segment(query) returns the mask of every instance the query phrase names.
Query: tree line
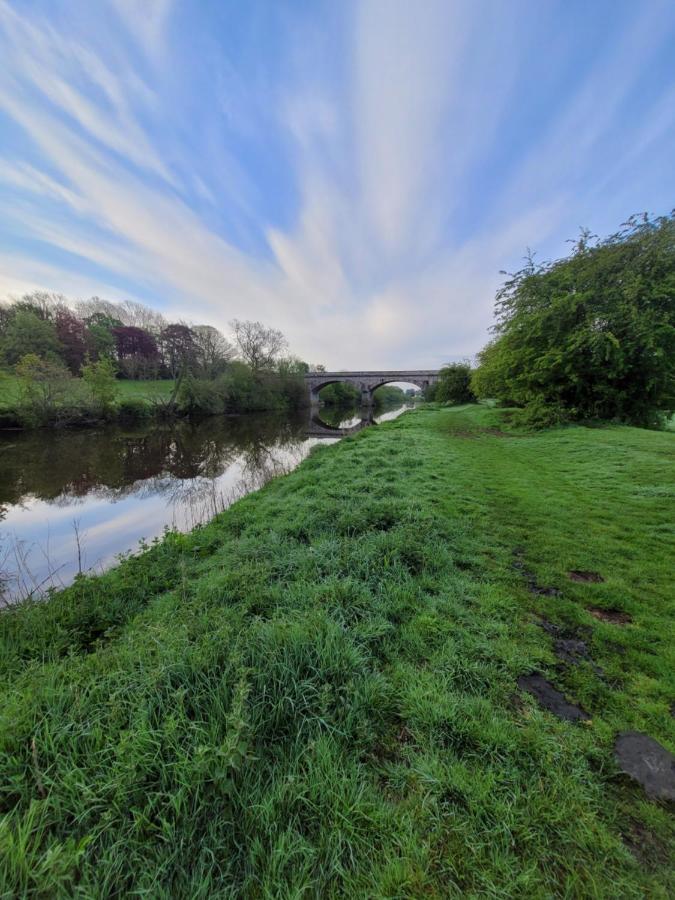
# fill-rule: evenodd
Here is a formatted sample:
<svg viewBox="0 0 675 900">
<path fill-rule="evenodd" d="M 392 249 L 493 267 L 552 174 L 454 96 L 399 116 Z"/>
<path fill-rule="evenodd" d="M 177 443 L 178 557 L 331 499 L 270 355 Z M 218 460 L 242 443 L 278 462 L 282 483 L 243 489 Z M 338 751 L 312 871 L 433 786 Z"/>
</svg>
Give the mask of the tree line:
<svg viewBox="0 0 675 900">
<path fill-rule="evenodd" d="M 304 405 L 306 390 L 301 376 L 310 369 L 307 363 L 287 353 L 288 345 L 282 332 L 258 322 L 233 319 L 228 337 L 213 326 L 167 321 L 160 313 L 137 302 L 115 303 L 96 297 L 74 304 L 60 294 L 36 291 L 0 306 L 0 365 L 19 378 L 20 394 L 16 403 L 0 403 L 0 416 L 5 424 L 69 424 L 115 417 L 137 419 L 154 412 L 166 415 L 280 409 Z M 174 384 L 168 397 L 157 394 L 144 398 L 120 396 L 120 381 L 151 381 L 170 379 Z"/>
<path fill-rule="evenodd" d="M 288 344 L 281 332 L 256 322 L 233 320 L 231 339 L 226 338 L 216 327 L 167 321 L 162 314 L 142 304 L 131 301 L 115 303 L 96 297 L 74 304 L 62 295 L 44 291 L 35 291 L 0 307 L 0 359 L 6 367 L 14 367 L 27 355 L 63 364 L 73 376 L 81 375 L 86 362 L 107 359 L 114 363 L 118 377 L 136 380 L 141 379 L 176 378 L 183 368 L 200 377 L 214 378 L 225 370 L 229 361 L 237 358 L 248 364 L 253 372 L 273 371 Z"/>
</svg>

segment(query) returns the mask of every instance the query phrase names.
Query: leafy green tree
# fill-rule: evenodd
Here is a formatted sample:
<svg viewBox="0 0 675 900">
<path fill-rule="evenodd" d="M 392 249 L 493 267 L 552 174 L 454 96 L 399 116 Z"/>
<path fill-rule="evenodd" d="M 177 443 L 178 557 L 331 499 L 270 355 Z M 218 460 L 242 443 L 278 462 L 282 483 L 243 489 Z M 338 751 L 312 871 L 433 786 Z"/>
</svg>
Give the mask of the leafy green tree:
<svg viewBox="0 0 675 900">
<path fill-rule="evenodd" d="M 95 360 L 104 359 L 114 360 L 116 344 L 111 328 L 116 326 L 109 326 L 102 323 L 93 322 L 88 325 L 86 339 L 89 349 L 91 358 Z"/>
<path fill-rule="evenodd" d="M 28 424 L 43 425 L 57 420 L 62 409 L 67 406 L 71 387 L 76 381 L 62 362 L 55 359 L 42 358 L 31 352 L 22 357 L 16 366 L 15 371 L 20 380 L 21 388 L 20 412 L 22 417 Z"/>
<path fill-rule="evenodd" d="M 540 412 L 545 406 L 555 411 L 555 417 L 615 419 L 645 425 L 656 422 L 660 412 L 675 406 L 675 214 L 657 218 L 633 218 L 617 233 L 600 242 L 584 231 L 567 258 L 538 266 L 530 256 L 524 268 L 508 278 L 497 297 L 495 338 L 481 353 L 472 385 L 477 394 L 524 406 L 535 404 Z"/>
<path fill-rule="evenodd" d="M 19 308 L 14 310 L 5 329 L 1 348 L 3 360 L 10 365 L 15 365 L 25 356 L 34 354 L 37 358 L 58 360 L 63 349 L 58 339 L 54 322 L 42 318 L 30 309 Z"/>
<path fill-rule="evenodd" d="M 349 383 L 339 381 L 328 385 L 320 391 L 320 399 L 326 405 L 346 408 L 360 403 L 361 393 L 357 387 Z"/>
<path fill-rule="evenodd" d="M 434 399 L 440 402 L 455 404 L 461 404 L 475 402 L 476 397 L 471 387 L 471 368 L 469 362 L 450 363 L 441 369 L 434 394 Z"/>
<path fill-rule="evenodd" d="M 108 357 L 86 363 L 82 368 L 82 375 L 84 382 L 90 390 L 95 404 L 102 413 L 107 414 L 113 409 L 119 390 L 116 378 L 116 368 L 114 362 Z"/>
</svg>

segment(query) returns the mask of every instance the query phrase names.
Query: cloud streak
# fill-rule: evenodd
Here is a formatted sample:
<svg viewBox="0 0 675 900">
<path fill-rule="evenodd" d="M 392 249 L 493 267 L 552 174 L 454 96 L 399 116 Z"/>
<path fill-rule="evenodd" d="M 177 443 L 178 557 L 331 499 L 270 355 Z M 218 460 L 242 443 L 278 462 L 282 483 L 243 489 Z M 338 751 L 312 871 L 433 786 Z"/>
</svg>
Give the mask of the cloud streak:
<svg viewBox="0 0 675 900">
<path fill-rule="evenodd" d="M 222 325 L 233 317 L 258 317 L 286 331 L 296 352 L 332 367 L 433 365 L 475 353 L 485 341 L 499 270 L 514 265 L 527 245 L 558 253 L 580 222 L 604 231 L 637 209 L 667 209 L 675 131 L 672 110 L 674 71 L 667 50 L 675 31 L 675 16 L 669 4 L 613 4 L 615 29 L 610 35 L 601 14 L 580 20 L 561 7 L 534 17 L 526 0 L 512 7 L 488 2 L 373 0 L 300 12 L 289 4 L 275 20 L 267 5 L 215 11 L 157 0 L 140 14 L 135 3 L 113 0 L 100 11 L 105 30 L 67 3 L 58 19 L 48 6 L 30 17 L 19 5 L 0 0 L 0 109 L 9 134 L 0 161 L 2 291 L 27 286 L 141 298 L 172 314 Z"/>
</svg>

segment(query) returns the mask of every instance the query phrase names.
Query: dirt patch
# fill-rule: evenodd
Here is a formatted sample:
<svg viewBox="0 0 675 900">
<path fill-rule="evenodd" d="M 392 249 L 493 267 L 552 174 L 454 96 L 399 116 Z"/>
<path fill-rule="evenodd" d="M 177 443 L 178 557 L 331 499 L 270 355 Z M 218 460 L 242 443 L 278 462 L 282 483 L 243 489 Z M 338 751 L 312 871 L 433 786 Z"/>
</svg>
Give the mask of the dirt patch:
<svg viewBox="0 0 675 900">
<path fill-rule="evenodd" d="M 675 757 L 658 742 L 649 736 L 638 732 L 626 732 L 619 734 L 615 743 L 615 759 L 622 772 L 641 784 L 648 796 L 657 799 L 675 801 Z"/>
<path fill-rule="evenodd" d="M 556 655 L 563 663 L 573 665 L 579 665 L 581 661 L 590 661 L 590 657 L 587 645 L 584 641 L 576 638 L 562 638 L 554 641 L 554 651 Z"/>
<path fill-rule="evenodd" d="M 517 684 L 519 688 L 531 694 L 543 708 L 547 709 L 560 718 L 569 721 L 589 720 L 590 716 L 580 707 L 568 702 L 563 694 L 555 688 L 541 674 L 536 673 L 519 677 Z"/>
<path fill-rule="evenodd" d="M 653 870 L 658 866 L 666 864 L 669 858 L 669 851 L 650 829 L 644 823 L 637 821 L 631 821 L 627 828 L 622 829 L 622 838 L 624 843 L 636 859 L 647 868 Z"/>
<path fill-rule="evenodd" d="M 536 617 L 536 624 L 544 630 L 548 634 L 554 637 L 559 637 L 564 634 L 564 629 L 560 626 L 542 617 Z"/>
<path fill-rule="evenodd" d="M 534 573 L 527 569 L 521 557 L 523 551 L 518 547 L 512 552 L 515 558 L 512 565 L 522 576 L 526 581 L 529 591 L 535 595 L 556 597 L 561 596 L 562 592 L 555 587 L 543 586 L 539 583 Z"/>
<path fill-rule="evenodd" d="M 614 609 L 603 609 L 595 607 L 588 607 L 588 613 L 598 620 L 617 625 L 624 625 L 632 622 L 632 617 L 627 613 Z"/>
<path fill-rule="evenodd" d="M 604 578 L 598 573 L 593 571 L 579 570 L 573 570 L 567 573 L 571 581 L 582 583 L 599 583 L 604 582 Z"/>
<path fill-rule="evenodd" d="M 582 662 L 587 662 L 600 677 L 604 674 L 601 668 L 594 663 L 591 657 L 587 643 L 580 635 L 579 630 L 568 629 L 549 621 L 543 617 L 537 617 L 537 624 L 554 639 L 553 648 L 555 654 L 563 665 L 578 665 Z M 583 629 L 582 634 L 586 637 L 590 637 L 590 629 Z"/>
</svg>

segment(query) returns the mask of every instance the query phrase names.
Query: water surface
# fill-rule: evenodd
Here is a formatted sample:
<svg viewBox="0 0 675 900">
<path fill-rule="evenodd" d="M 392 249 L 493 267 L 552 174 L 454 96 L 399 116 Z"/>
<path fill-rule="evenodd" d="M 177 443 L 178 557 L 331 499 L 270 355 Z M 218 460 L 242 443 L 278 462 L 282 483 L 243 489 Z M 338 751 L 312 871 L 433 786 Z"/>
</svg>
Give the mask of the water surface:
<svg viewBox="0 0 675 900">
<path fill-rule="evenodd" d="M 398 416 L 406 407 L 400 407 L 373 417 L 357 410 L 322 409 L 319 413 L 284 416 L 268 414 L 208 418 L 198 422 L 123 428 L 119 426 L 97 429 L 0 432 L 0 583 L 5 601 L 68 585 L 79 571 L 100 571 L 114 562 L 119 555 L 137 549 L 140 541 L 151 541 L 167 528 L 186 531 L 206 521 L 240 497 L 264 485 L 271 477 L 292 470 L 318 442 L 334 441 L 366 425 Z"/>
</svg>

